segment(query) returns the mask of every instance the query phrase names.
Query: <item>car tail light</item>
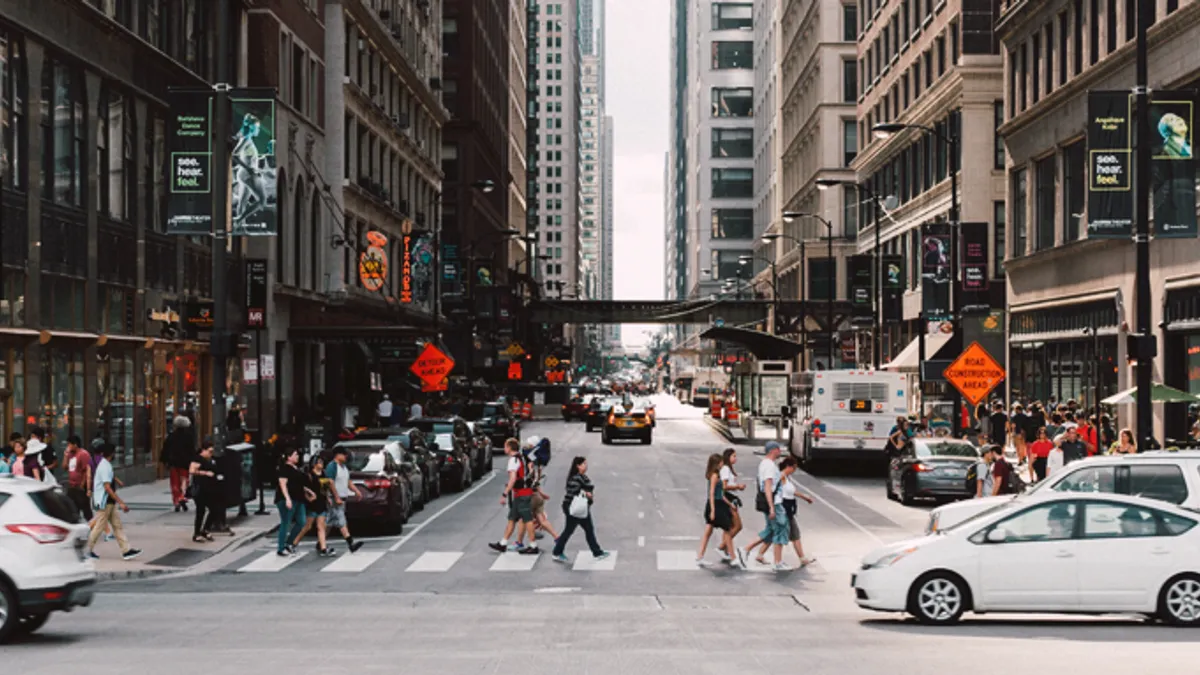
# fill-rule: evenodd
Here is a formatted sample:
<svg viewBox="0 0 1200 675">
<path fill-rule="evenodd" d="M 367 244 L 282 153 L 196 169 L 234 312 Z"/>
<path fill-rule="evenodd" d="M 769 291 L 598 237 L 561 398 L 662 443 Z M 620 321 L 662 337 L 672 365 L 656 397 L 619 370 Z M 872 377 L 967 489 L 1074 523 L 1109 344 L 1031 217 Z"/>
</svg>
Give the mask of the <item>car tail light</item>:
<svg viewBox="0 0 1200 675">
<path fill-rule="evenodd" d="M 913 470 L 916 472 L 926 472 L 933 471 L 934 467 L 922 463 L 918 463 L 913 466 Z"/>
<path fill-rule="evenodd" d="M 70 532 L 68 529 L 54 525 L 38 524 L 11 524 L 6 526 L 7 530 L 15 534 L 22 534 L 30 537 L 40 544 L 50 544 L 63 542 L 69 536 Z"/>
<path fill-rule="evenodd" d="M 615 414 L 610 413 L 609 417 L 608 418 L 608 424 L 614 424 L 615 418 Z"/>
<path fill-rule="evenodd" d="M 364 482 L 364 486 L 368 489 L 389 489 L 392 487 L 392 483 L 390 479 L 369 479 Z"/>
<path fill-rule="evenodd" d="M 444 458 L 444 462 L 447 464 L 452 464 L 456 463 L 456 458 L 452 455 L 446 455 Z"/>
</svg>

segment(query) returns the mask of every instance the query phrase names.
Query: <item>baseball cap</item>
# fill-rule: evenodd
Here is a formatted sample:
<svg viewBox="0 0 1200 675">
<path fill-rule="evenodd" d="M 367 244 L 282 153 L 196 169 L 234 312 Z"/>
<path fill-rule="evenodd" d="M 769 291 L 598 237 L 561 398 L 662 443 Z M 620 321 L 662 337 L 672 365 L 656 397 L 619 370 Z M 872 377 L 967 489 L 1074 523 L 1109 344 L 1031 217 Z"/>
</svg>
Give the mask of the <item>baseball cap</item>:
<svg viewBox="0 0 1200 675">
<path fill-rule="evenodd" d="M 536 447 L 540 441 L 540 437 L 535 435 L 527 438 L 523 445 L 528 448 Z"/>
<path fill-rule="evenodd" d="M 764 448 L 764 453 L 769 453 L 775 450 L 782 450 L 781 444 L 776 441 L 768 441 Z"/>
</svg>

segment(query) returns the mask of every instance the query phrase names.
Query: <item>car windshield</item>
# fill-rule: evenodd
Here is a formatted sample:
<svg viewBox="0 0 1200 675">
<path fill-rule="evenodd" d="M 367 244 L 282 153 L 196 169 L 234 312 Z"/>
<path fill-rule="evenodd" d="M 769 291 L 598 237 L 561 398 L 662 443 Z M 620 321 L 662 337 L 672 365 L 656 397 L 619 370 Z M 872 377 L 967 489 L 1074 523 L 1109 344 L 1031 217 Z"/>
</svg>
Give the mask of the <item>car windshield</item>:
<svg viewBox="0 0 1200 675">
<path fill-rule="evenodd" d="M 946 441 L 942 442 L 918 442 L 914 444 L 916 456 L 920 458 L 950 457 L 971 458 L 978 458 L 979 454 L 975 446 L 968 443 L 962 443 Z"/>
<path fill-rule="evenodd" d="M 367 449 L 357 450 L 358 449 L 349 451 L 347 458 L 347 465 L 351 471 L 358 472 L 377 473 L 383 471 L 385 463 L 383 452 L 379 450 L 372 451 Z"/>
<path fill-rule="evenodd" d="M 452 435 L 448 433 L 435 434 L 434 441 L 439 447 L 439 449 L 446 451 L 453 449 L 454 445 Z"/>
<path fill-rule="evenodd" d="M 990 507 L 976 514 L 975 514 L 960 522 L 940 530 L 939 528 L 938 533 L 945 534 L 957 531 L 965 527 L 970 527 L 983 519 L 996 512 L 1006 508 L 1011 504 L 1012 500 L 1007 500 L 1002 503 Z"/>
<path fill-rule="evenodd" d="M 440 434 L 448 434 L 453 432 L 454 428 L 453 423 L 447 422 L 436 422 L 429 420 L 415 420 L 410 423 L 416 428 L 427 433 Z"/>
</svg>

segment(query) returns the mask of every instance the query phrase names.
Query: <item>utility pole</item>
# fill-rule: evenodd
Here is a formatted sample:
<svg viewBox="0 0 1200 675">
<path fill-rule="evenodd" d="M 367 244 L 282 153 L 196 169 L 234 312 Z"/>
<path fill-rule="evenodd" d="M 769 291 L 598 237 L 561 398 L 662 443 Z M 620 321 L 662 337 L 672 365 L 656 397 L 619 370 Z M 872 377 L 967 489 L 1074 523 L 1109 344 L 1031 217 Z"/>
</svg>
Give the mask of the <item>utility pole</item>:
<svg viewBox="0 0 1200 675">
<path fill-rule="evenodd" d="M 1137 141 L 1134 174 L 1136 182 L 1135 289 L 1137 343 L 1136 367 L 1136 429 L 1139 450 L 1149 448 L 1153 421 L 1152 415 L 1151 380 L 1154 355 L 1151 315 L 1150 248 L 1150 144 L 1151 134 L 1149 105 L 1147 32 L 1152 19 L 1152 0 L 1139 0 L 1137 14 L 1136 51 L 1136 106 L 1135 137 Z"/>
<path fill-rule="evenodd" d="M 212 249 L 212 289 L 214 309 L 210 348 L 212 363 L 212 419 L 214 448 L 219 455 L 225 448 L 224 421 L 226 414 L 226 360 L 230 353 L 232 345 L 227 308 L 227 285 L 226 252 L 229 225 L 230 127 L 230 89 L 229 36 L 230 30 L 229 1 L 219 0 L 216 4 L 216 76 L 214 86 L 214 119 L 212 213 L 213 232 Z"/>
</svg>

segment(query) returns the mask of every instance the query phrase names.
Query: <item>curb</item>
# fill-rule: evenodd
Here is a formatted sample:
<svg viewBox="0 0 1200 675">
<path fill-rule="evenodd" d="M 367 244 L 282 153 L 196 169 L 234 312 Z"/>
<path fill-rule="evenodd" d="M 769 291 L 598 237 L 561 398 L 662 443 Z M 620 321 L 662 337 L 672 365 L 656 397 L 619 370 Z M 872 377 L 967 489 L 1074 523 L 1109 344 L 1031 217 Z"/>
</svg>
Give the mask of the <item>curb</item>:
<svg viewBox="0 0 1200 675">
<path fill-rule="evenodd" d="M 727 425 L 722 424 L 713 419 L 709 416 L 705 415 L 703 418 L 704 422 L 713 430 L 723 437 L 727 441 L 736 444 L 740 442 L 733 436 Z"/>
<path fill-rule="evenodd" d="M 188 572 L 202 565 L 209 560 L 227 551 L 239 546 L 254 542 L 267 536 L 277 530 L 278 524 L 270 528 L 247 535 L 232 538 L 223 546 L 213 551 L 212 555 L 189 567 L 175 568 L 161 568 L 116 571 L 96 572 L 96 582 L 148 579 L 170 574 L 179 574 Z"/>
</svg>

